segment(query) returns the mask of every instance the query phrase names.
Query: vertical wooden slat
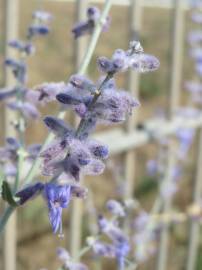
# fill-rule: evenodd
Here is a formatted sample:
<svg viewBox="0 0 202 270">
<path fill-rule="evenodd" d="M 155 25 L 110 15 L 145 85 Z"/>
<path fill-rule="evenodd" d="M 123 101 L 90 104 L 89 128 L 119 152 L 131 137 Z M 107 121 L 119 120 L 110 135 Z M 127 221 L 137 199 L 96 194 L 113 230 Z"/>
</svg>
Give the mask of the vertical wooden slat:
<svg viewBox="0 0 202 270">
<path fill-rule="evenodd" d="M 188 270 L 192 270 L 196 269 L 196 264 L 200 239 L 200 225 L 197 220 L 192 220 L 190 226 L 189 239 L 189 243 L 187 261 L 187 265 L 186 269 Z M 202 129 L 199 130 L 198 147 L 198 151 L 197 170 L 196 177 L 193 190 L 193 200 L 196 204 L 200 205 L 201 201 L 202 187 Z"/>
<path fill-rule="evenodd" d="M 126 179 L 124 194 L 125 199 L 127 199 L 132 198 L 134 190 L 135 167 L 135 153 L 132 149 L 131 151 L 126 152 L 124 157 L 125 161 L 125 181 Z M 141 0 L 131 0 L 131 5 L 129 6 L 130 34 L 130 40 L 135 40 L 133 39 L 139 40 L 139 34 L 141 26 L 142 9 L 141 4 Z M 138 98 L 139 92 L 139 75 L 135 72 L 131 70 L 129 71 L 128 80 L 128 89 L 133 96 L 137 98 Z M 126 125 L 126 132 L 129 133 L 134 130 L 136 124 L 137 114 L 137 110 L 130 118 L 127 122 Z"/>
<path fill-rule="evenodd" d="M 172 52 L 171 77 L 171 85 L 169 93 L 169 99 L 168 118 L 171 120 L 176 109 L 179 104 L 180 94 L 180 89 L 182 70 L 183 43 L 184 33 L 184 15 L 183 0 L 174 0 L 174 17 L 173 32 L 171 48 Z M 169 232 L 166 226 L 162 231 L 160 239 L 159 252 L 157 263 L 157 269 L 162 270 L 167 269 L 168 249 L 169 236 Z M 173 154 L 174 145 L 169 145 L 167 153 L 168 159 L 167 170 L 166 174 L 165 181 L 169 181 L 172 176 L 172 170 L 175 164 L 175 158 Z M 168 213 L 171 209 L 171 205 L 172 203 L 170 199 L 164 201 L 163 211 Z"/>
<path fill-rule="evenodd" d="M 16 227 L 17 219 L 17 215 L 15 212 L 10 218 L 7 224 L 5 229 L 4 240 L 4 270 L 16 270 L 16 248 L 17 232 Z M 19 5 L 18 0 L 5 0 L 6 15 L 5 16 L 6 34 L 6 38 L 5 42 L 6 42 L 5 56 L 10 57 L 14 56 L 14 52 L 10 49 L 7 46 L 8 41 L 17 38 L 18 32 Z M 15 131 L 10 124 L 11 120 L 15 119 L 15 115 L 9 110 L 5 110 L 5 137 L 14 135 Z M 10 86 L 14 85 L 14 81 L 13 76 L 10 71 L 6 70 L 5 73 L 5 85 Z"/>
<path fill-rule="evenodd" d="M 200 226 L 197 221 L 192 220 L 190 228 L 189 240 L 189 244 L 187 260 L 187 270 L 194 270 L 195 268 L 198 251 L 199 243 L 200 230 Z M 198 156 L 197 167 L 197 171 L 193 192 L 193 200 L 194 202 L 199 204 L 200 203 L 202 188 L 202 180 L 201 182 L 202 176 L 202 165 L 201 167 L 202 161 L 202 130 L 200 129 L 199 133 L 199 137 Z"/>
<path fill-rule="evenodd" d="M 71 237 L 70 242 L 70 246 L 71 254 L 74 258 L 75 257 L 77 256 L 81 246 L 82 228 L 83 208 L 83 204 L 82 200 L 78 199 L 74 199 L 72 203 L 71 214 L 70 236 Z M 87 44 L 87 39 L 82 37 L 82 38 L 75 41 L 75 59 L 76 67 L 75 65 L 76 70 L 78 70 L 86 50 Z M 76 3 L 76 21 L 82 21 L 86 19 L 86 10 L 88 5 L 88 1 L 86 0 L 77 0 Z M 78 123 L 78 119 L 73 119 L 76 124 Z"/>
</svg>

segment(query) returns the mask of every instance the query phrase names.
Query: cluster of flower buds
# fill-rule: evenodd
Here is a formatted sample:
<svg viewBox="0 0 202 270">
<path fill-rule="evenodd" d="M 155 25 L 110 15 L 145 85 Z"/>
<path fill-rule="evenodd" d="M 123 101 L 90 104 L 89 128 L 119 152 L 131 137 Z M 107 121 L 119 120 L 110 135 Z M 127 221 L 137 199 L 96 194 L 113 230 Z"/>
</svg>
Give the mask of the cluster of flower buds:
<svg viewBox="0 0 202 270">
<path fill-rule="evenodd" d="M 121 49 L 117 49 L 114 53 L 110 59 L 106 57 L 99 57 L 97 61 L 100 72 L 114 74 L 118 72 L 124 72 L 128 69 L 131 68 L 136 71 L 142 73 L 153 71 L 157 70 L 159 68 L 159 64 L 160 64 L 157 58 L 152 55 L 146 54 L 145 54 L 143 49 L 139 41 L 134 41 L 130 42 L 129 50 L 125 51 Z"/>
<path fill-rule="evenodd" d="M 33 19 L 33 23 L 29 26 L 27 35 L 28 39 L 31 39 L 36 36 L 46 35 L 48 34 L 50 30 L 49 28 L 49 24 L 52 19 L 53 18 L 51 14 L 45 11 L 39 10 L 37 11 L 35 11 L 32 15 Z"/>
<path fill-rule="evenodd" d="M 92 34 L 93 31 L 97 23 L 99 22 L 100 18 L 100 10 L 96 7 L 92 6 L 87 9 L 87 20 L 84 22 L 80 22 L 75 25 L 72 30 L 72 32 L 74 36 L 75 39 L 84 35 L 91 34 Z M 109 27 L 110 23 L 110 19 L 108 16 L 105 21 L 99 23 L 102 23 L 102 29 L 103 31 L 107 31 Z"/>
</svg>

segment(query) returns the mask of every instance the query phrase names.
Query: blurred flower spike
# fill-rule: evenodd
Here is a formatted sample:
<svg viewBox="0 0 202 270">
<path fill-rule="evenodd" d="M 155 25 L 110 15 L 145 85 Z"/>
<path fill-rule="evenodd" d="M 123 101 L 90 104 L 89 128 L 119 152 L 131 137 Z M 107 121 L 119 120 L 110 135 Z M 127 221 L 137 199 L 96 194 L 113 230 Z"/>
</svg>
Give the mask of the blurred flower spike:
<svg viewBox="0 0 202 270">
<path fill-rule="evenodd" d="M 100 10 L 96 7 L 92 6 L 87 9 L 87 20 L 84 22 L 80 22 L 75 25 L 72 30 L 75 40 L 76 39 L 80 37 L 85 35 L 92 34 L 93 31 L 100 18 Z M 108 16 L 103 24 L 102 29 L 104 31 L 108 30 L 110 24 L 110 20 Z"/>
</svg>

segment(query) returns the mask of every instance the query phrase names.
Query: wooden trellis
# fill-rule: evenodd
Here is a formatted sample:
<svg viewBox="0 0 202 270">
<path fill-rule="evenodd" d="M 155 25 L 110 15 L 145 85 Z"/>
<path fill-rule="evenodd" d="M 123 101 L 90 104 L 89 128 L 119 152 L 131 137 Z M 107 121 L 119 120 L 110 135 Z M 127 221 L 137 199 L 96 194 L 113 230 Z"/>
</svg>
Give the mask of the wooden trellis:
<svg viewBox="0 0 202 270">
<path fill-rule="evenodd" d="M 135 33 L 140 33 L 141 25 L 142 12 L 145 6 L 150 7 L 158 6 L 162 7 L 171 8 L 175 11 L 173 16 L 172 49 L 172 64 L 170 68 L 171 77 L 170 80 L 170 90 L 168 98 L 169 105 L 168 120 L 149 120 L 144 123 L 145 129 L 139 131 L 136 127 L 137 121 L 137 115 L 131 118 L 123 128 L 116 128 L 93 135 L 98 139 L 106 143 L 110 141 L 110 155 L 124 153 L 126 187 L 125 198 L 131 198 L 134 190 L 135 168 L 135 149 L 148 143 L 152 139 L 157 139 L 164 136 L 174 134 L 179 128 L 186 127 L 191 127 L 200 130 L 198 161 L 195 185 L 193 196 L 193 200 L 197 202 L 201 196 L 202 162 L 202 114 L 194 119 L 187 119 L 186 122 L 182 118 L 173 116 L 173 111 L 178 105 L 180 90 L 182 67 L 182 52 L 184 36 L 183 28 L 184 12 L 188 7 L 187 1 L 183 0 L 164 1 L 162 0 L 113 0 L 114 5 L 129 5 L 129 25 L 131 32 L 131 38 L 133 38 Z M 4 270 L 16 270 L 16 215 L 13 215 L 5 232 L 4 251 Z M 81 202 L 75 201 L 72 208 L 71 223 L 71 251 L 73 255 L 76 255 L 81 243 L 82 209 Z M 6 6 L 6 29 L 7 37 L 6 41 L 17 37 L 18 4 L 18 0 L 5 0 Z M 190 235 L 188 254 L 187 270 L 194 270 L 196 260 L 198 245 L 199 225 L 194 222 L 190 224 Z M 162 270 L 169 269 L 167 264 L 168 250 L 169 245 L 168 241 L 170 232 L 166 229 L 162 231 L 159 250 L 159 255 L 157 261 L 157 269 Z M 73 1 L 69 0 L 50 0 L 48 1 L 67 2 L 75 2 L 77 6 L 77 21 L 83 20 L 88 3 L 103 3 L 103 0 L 96 0 L 92 1 L 82 0 Z M 128 90 L 138 98 L 139 78 L 133 71 L 130 71 L 128 79 Z M 75 51 L 75 58 L 77 68 L 85 52 L 86 43 L 85 39 L 76 42 Z M 168 148 L 168 172 L 170 164 L 174 163 L 171 151 Z M 164 201 L 163 205 L 164 211 L 169 211 L 171 207 L 171 202 Z M 8 86 L 11 82 L 11 78 L 8 74 L 5 79 Z M 6 51 L 6 56 L 10 56 L 10 51 Z"/>
</svg>

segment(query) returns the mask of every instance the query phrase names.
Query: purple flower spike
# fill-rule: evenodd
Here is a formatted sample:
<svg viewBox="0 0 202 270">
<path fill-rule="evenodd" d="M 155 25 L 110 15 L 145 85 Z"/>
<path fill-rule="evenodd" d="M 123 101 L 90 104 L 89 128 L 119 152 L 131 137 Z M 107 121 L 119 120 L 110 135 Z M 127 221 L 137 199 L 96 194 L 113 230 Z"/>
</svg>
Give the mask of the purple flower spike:
<svg viewBox="0 0 202 270">
<path fill-rule="evenodd" d="M 17 193 L 14 195 L 20 199 L 19 202 L 20 205 L 22 205 L 28 201 L 28 200 L 32 199 L 36 196 L 40 194 L 44 188 L 44 184 L 43 184 L 39 182 L 35 184 L 34 184 L 23 189 L 17 192 Z"/>
<path fill-rule="evenodd" d="M 94 6 L 87 8 L 87 21 L 77 23 L 73 28 L 72 31 L 73 34 L 75 39 L 84 35 L 90 34 L 93 32 L 94 28 L 100 17 L 100 10 L 96 7 L 92 7 Z M 109 18 L 107 18 L 103 25 L 102 31 L 104 31 L 108 30 L 110 23 L 110 22 Z"/>
<path fill-rule="evenodd" d="M 69 185 L 58 185 L 51 183 L 49 183 L 44 185 L 44 197 L 47 202 L 48 207 L 49 211 L 49 219 L 54 233 L 56 233 L 60 228 L 60 233 L 62 233 L 62 209 L 67 207 L 70 201 L 71 197 L 71 186 Z"/>
</svg>

